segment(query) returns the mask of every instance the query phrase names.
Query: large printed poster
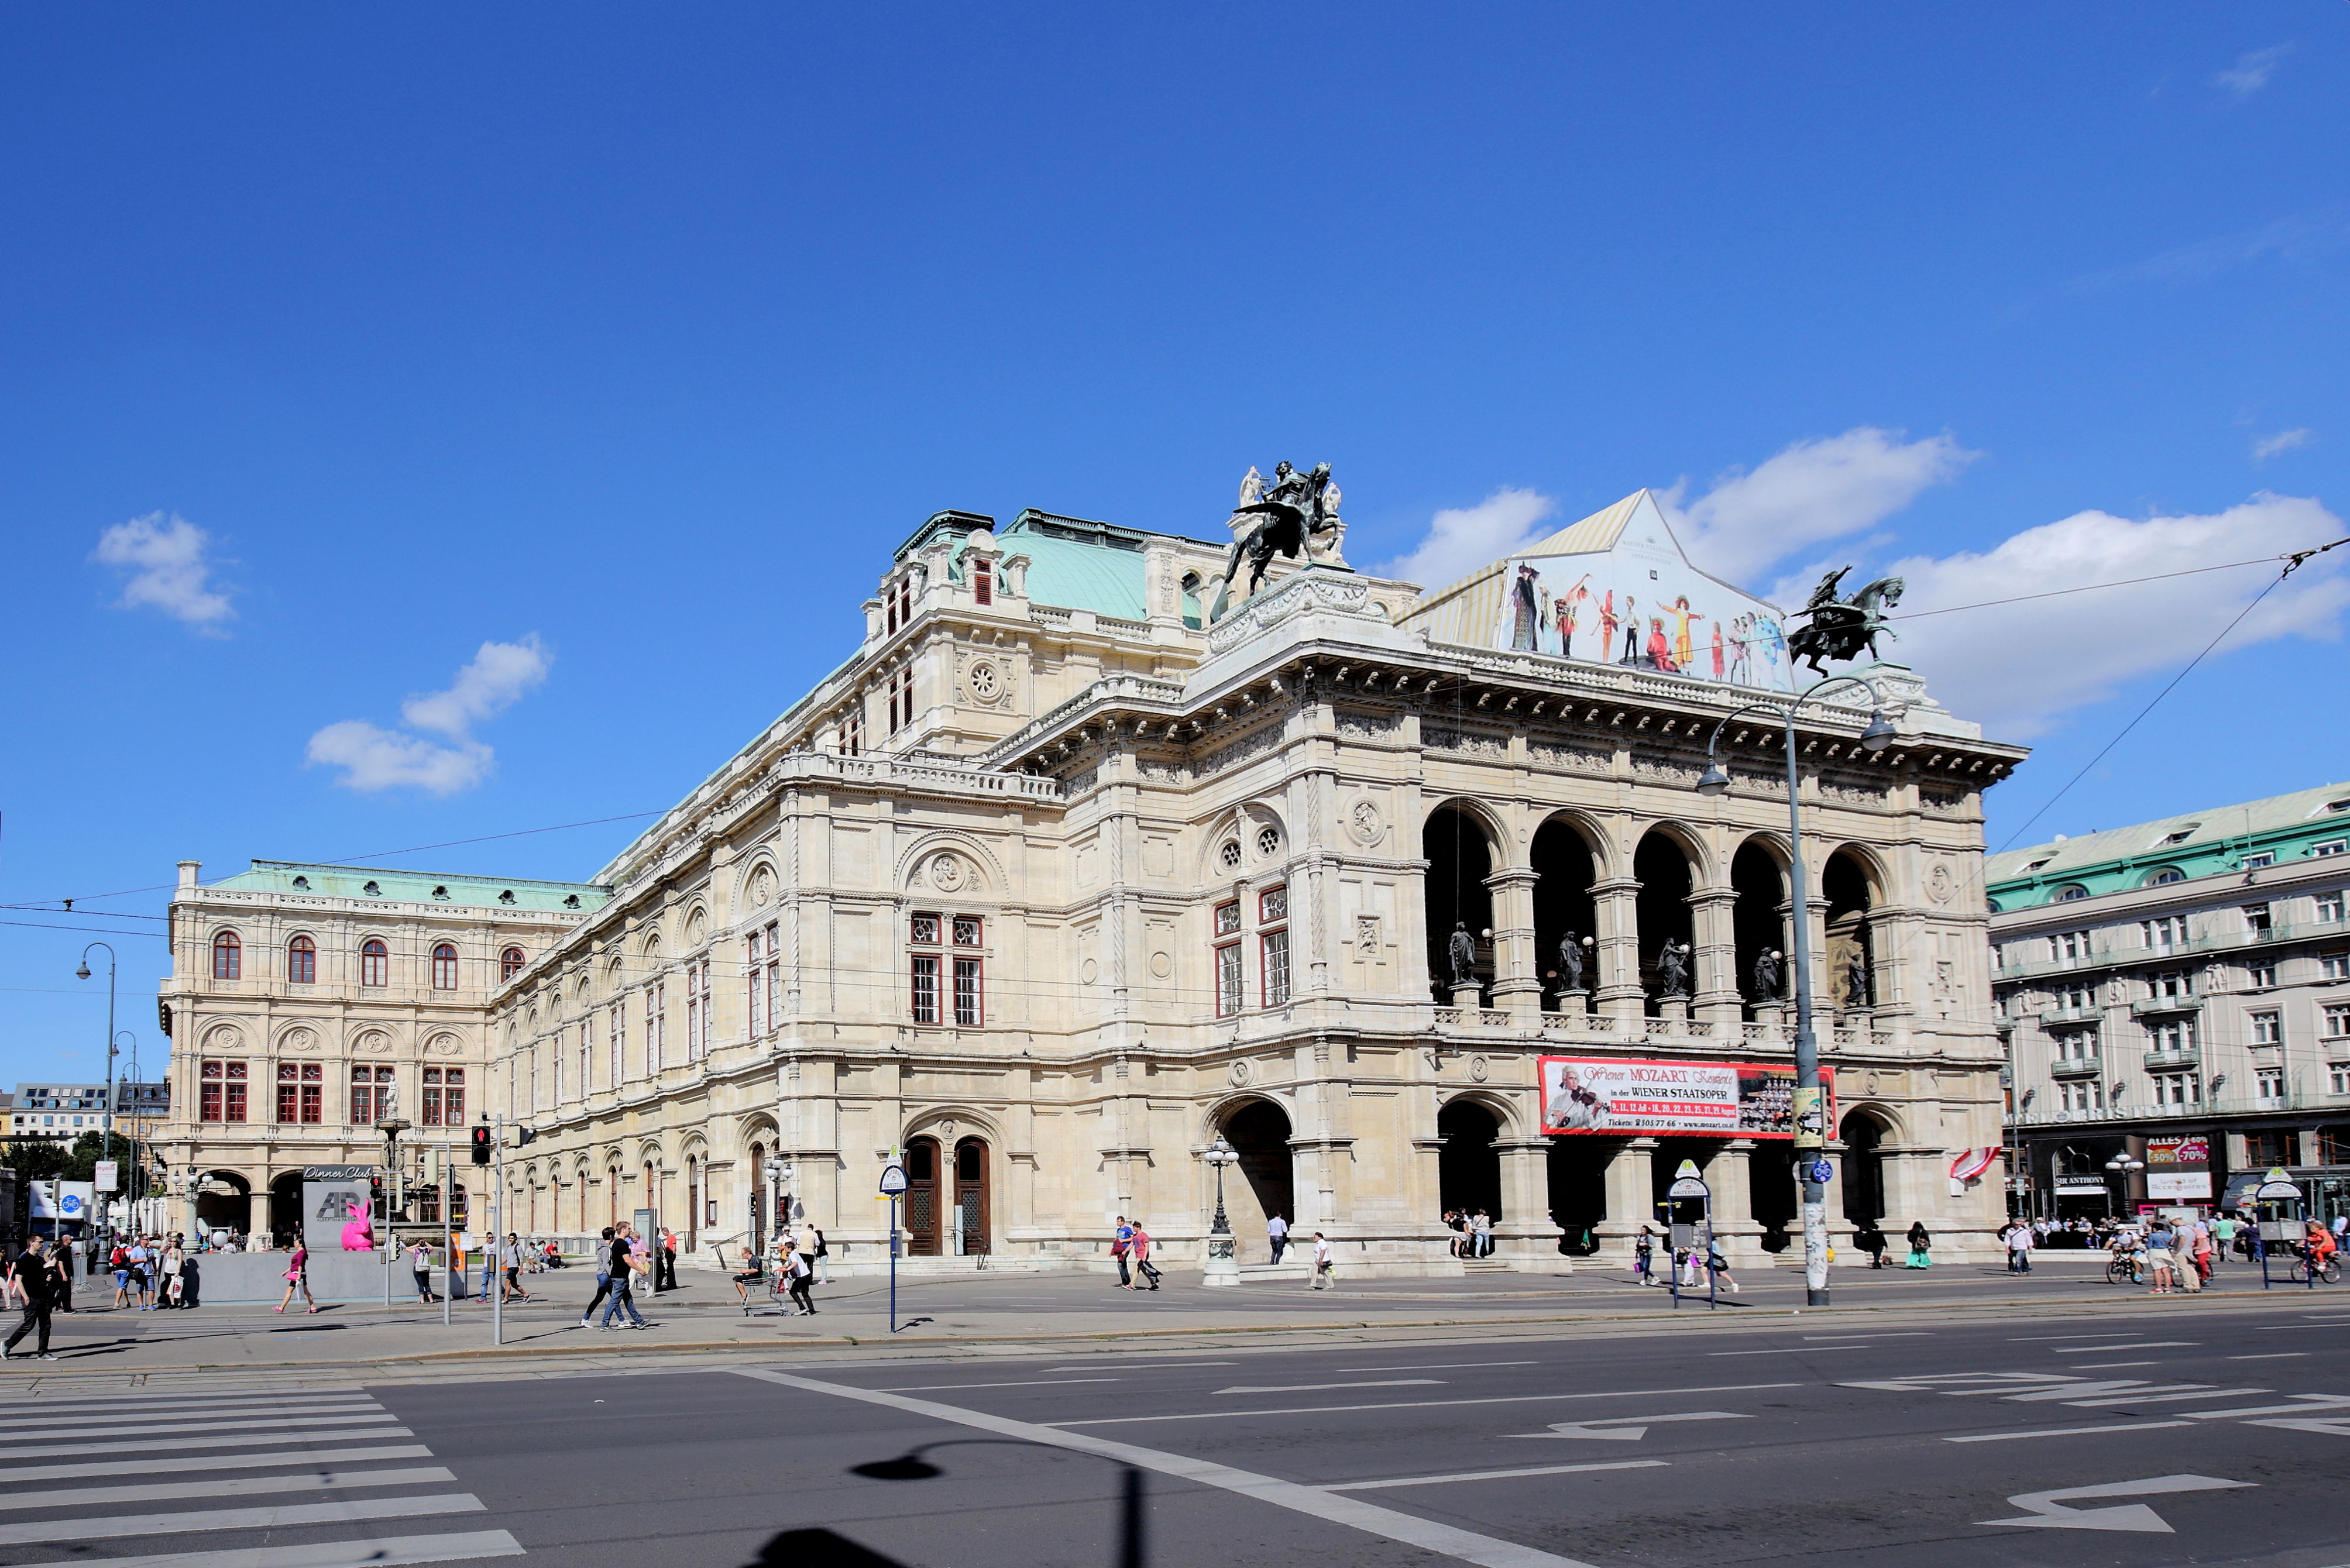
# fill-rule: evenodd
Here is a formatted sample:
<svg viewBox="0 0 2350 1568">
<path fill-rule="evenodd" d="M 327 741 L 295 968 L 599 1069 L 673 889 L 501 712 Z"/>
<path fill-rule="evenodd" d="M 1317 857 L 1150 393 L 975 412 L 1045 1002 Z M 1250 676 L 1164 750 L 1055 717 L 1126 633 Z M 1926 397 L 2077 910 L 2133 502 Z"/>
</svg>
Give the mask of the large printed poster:
<svg viewBox="0 0 2350 1568">
<path fill-rule="evenodd" d="M 1629 529 L 1610 551 L 1564 556 L 1513 557 L 1504 565 L 1504 591 L 1493 646 L 1690 676 L 1738 686 L 1789 690 L 1792 670 L 1781 614 L 1775 607 L 1690 567 L 1669 540 L 1635 537 Z"/>
<path fill-rule="evenodd" d="M 2145 1157 L 2147 1198 L 2158 1201 L 2209 1201 L 2212 1197 L 2209 1139 L 2201 1135 L 2147 1139 Z"/>
<path fill-rule="evenodd" d="M 1545 1133 L 1690 1136 L 1783 1138 L 1793 1137 L 1794 1067 L 1774 1064 L 1546 1056 L 1540 1060 L 1543 1128 Z M 1834 1069 L 1823 1066 L 1820 1076 L 1828 1104 L 1828 1126 L 1835 1126 Z"/>
</svg>

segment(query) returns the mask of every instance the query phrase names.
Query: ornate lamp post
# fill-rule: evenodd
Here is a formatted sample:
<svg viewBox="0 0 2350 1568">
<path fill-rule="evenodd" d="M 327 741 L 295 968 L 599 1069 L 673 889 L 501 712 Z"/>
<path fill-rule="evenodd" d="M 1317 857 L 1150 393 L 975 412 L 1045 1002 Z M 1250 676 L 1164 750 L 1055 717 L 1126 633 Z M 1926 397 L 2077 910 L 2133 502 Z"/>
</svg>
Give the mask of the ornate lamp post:
<svg viewBox="0 0 2350 1568">
<path fill-rule="evenodd" d="M 1884 714 L 1882 699 L 1872 681 L 1858 676 L 1831 676 L 1786 700 L 1751 702 L 1722 718 L 1709 739 L 1707 765 L 1695 787 L 1705 795 L 1717 798 L 1727 791 L 1731 780 L 1715 757 L 1721 733 L 1730 722 L 1752 711 L 1766 711 L 1781 719 L 1783 727 L 1790 830 L 1791 920 L 1796 1011 L 1794 1144 L 1801 1182 L 1807 1305 L 1829 1304 L 1825 1180 L 1814 1179 L 1828 1168 L 1820 1156 L 1827 1135 L 1812 1006 L 1808 898 L 1804 851 L 1795 721 L 1802 705 L 1829 688 L 1850 683 L 1866 688 L 1872 699 L 1872 714 L 1859 742 L 1871 753 L 1880 752 L 1896 738 L 1897 732 Z"/>
<path fill-rule="evenodd" d="M 1214 1168 L 1216 1176 L 1216 1205 L 1208 1238 L 1202 1281 L 1203 1287 L 1231 1287 L 1239 1285 L 1240 1278 L 1234 1240 L 1230 1226 L 1224 1198 L 1224 1174 L 1227 1168 L 1237 1163 L 1239 1157 L 1221 1133 L 1203 1153 L 1202 1158 Z"/>
</svg>

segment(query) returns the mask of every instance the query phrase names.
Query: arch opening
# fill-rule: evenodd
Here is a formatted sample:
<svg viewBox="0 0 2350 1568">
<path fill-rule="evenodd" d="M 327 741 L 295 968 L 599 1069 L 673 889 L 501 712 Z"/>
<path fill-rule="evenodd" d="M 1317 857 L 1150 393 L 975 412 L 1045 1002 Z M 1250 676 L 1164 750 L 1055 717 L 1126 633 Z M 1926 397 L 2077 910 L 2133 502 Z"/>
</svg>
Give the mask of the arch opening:
<svg viewBox="0 0 2350 1568">
<path fill-rule="evenodd" d="M 1841 1195 L 1845 1218 L 1856 1227 L 1878 1226 L 1886 1217 L 1885 1184 L 1880 1149 L 1887 1131 L 1885 1124 L 1866 1112 L 1849 1113 L 1841 1123 L 1840 1135 L 1846 1147 L 1841 1164 Z"/>
<path fill-rule="evenodd" d="M 1440 1108 L 1437 1126 L 1442 1143 L 1439 1152 L 1440 1205 L 1444 1211 L 1469 1214 L 1481 1210 L 1497 1222 L 1503 1219 L 1500 1153 L 1495 1144 L 1499 1130 L 1498 1118 L 1489 1107 L 1473 1100 L 1456 1098 Z"/>
<path fill-rule="evenodd" d="M 1731 883 L 1736 895 L 1732 908 L 1738 988 L 1745 1002 L 1745 1017 L 1752 1022 L 1756 1008 L 1777 1005 L 1784 996 L 1787 984 L 1785 919 L 1786 881 L 1774 857 L 1759 843 L 1748 841 L 1732 857 Z"/>
<path fill-rule="evenodd" d="M 1571 992 L 1586 993 L 1596 981 L 1596 910 L 1591 887 L 1596 878 L 1595 859 L 1587 841 L 1569 824 L 1554 818 L 1537 829 L 1530 854 L 1537 879 L 1534 891 L 1537 971 L 1543 976 L 1543 1008 L 1557 1012 L 1562 998 Z M 1572 956 L 1565 949 L 1570 940 L 1577 950 Z"/>
<path fill-rule="evenodd" d="M 1869 919 L 1872 900 L 1869 877 L 1864 865 L 1847 850 L 1839 849 L 1829 857 L 1822 874 L 1822 894 L 1827 902 L 1825 958 L 1828 991 L 1845 1012 L 1861 1011 L 1872 1005 L 1875 992 L 1874 964 Z"/>
<path fill-rule="evenodd" d="M 1454 972 L 1451 951 L 1456 928 L 1465 929 L 1475 952 L 1470 974 L 1482 988 L 1489 988 L 1494 977 L 1492 940 L 1484 935 L 1492 924 L 1492 893 L 1485 881 L 1492 873 L 1492 853 L 1483 826 L 1461 809 L 1447 806 L 1431 813 L 1422 830 L 1422 855 L 1429 863 L 1423 889 L 1431 995 L 1440 1003 L 1451 1003 Z"/>
<path fill-rule="evenodd" d="M 1224 1186 L 1227 1213 L 1236 1241 L 1244 1249 L 1266 1234 L 1266 1221 L 1277 1213 L 1288 1223 L 1295 1220 L 1290 1120 L 1281 1107 L 1267 1099 L 1250 1099 L 1227 1109 L 1218 1120 L 1217 1129 L 1239 1157 L 1239 1162 L 1228 1171 Z"/>
<path fill-rule="evenodd" d="M 1633 874 L 1641 886 L 1636 898 L 1640 975 L 1648 1016 L 1660 1015 L 1659 1002 L 1671 992 L 1675 1000 L 1686 1001 L 1693 986 L 1693 920 L 1688 899 L 1693 886 L 1692 869 L 1686 849 L 1669 835 L 1652 830 L 1642 837 L 1634 857 Z M 1678 970 L 1665 959 L 1669 942 L 1678 961 Z"/>
</svg>

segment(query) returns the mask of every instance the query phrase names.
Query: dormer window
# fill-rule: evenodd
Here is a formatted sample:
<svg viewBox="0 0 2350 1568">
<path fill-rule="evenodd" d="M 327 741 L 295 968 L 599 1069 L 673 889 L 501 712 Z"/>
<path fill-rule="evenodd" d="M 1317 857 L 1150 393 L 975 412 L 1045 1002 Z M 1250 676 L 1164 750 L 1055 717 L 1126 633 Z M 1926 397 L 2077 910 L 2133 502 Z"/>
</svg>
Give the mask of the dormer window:
<svg viewBox="0 0 2350 1568">
<path fill-rule="evenodd" d="M 498 902 L 502 905 L 511 906 L 516 903 L 515 894 L 510 889 L 504 889 L 498 896 Z"/>
<path fill-rule="evenodd" d="M 2182 828 L 2166 835 L 2158 842 L 2158 846 L 2168 846 L 2180 844 L 2191 837 L 2199 829 L 2200 824 L 2188 824 Z"/>
<path fill-rule="evenodd" d="M 885 601 L 887 608 L 886 631 L 892 633 L 910 623 L 912 613 L 910 572 L 885 590 Z"/>
<path fill-rule="evenodd" d="M 2053 857 L 2043 858 L 2030 863 L 2025 867 L 2026 873 L 2035 873 L 2043 869 L 2050 863 Z"/>
<path fill-rule="evenodd" d="M 581 903 L 577 894 L 567 895 L 563 902 L 566 909 L 577 910 L 581 908 Z"/>
<path fill-rule="evenodd" d="M 436 885 L 432 890 L 431 896 L 434 900 L 445 901 L 449 900 L 451 896 L 445 885 Z"/>
<path fill-rule="evenodd" d="M 297 875 L 293 878 L 291 886 L 295 890 L 307 891 L 311 888 L 307 876 Z"/>
<path fill-rule="evenodd" d="M 381 890 L 379 884 L 372 879 L 363 885 L 362 891 L 364 895 L 372 897 L 380 896 Z"/>
</svg>

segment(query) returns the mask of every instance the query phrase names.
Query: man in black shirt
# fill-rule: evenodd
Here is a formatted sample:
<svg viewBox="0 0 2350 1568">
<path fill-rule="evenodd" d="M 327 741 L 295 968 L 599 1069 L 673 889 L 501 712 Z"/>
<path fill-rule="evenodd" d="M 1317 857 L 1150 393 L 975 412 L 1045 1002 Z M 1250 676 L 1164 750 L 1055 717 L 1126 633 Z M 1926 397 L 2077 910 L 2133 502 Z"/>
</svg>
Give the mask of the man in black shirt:
<svg viewBox="0 0 2350 1568">
<path fill-rule="evenodd" d="M 22 1323 L 0 1348 L 0 1358 L 15 1358 L 15 1345 L 38 1327 L 37 1354 L 41 1359 L 57 1359 L 49 1350 L 52 1310 L 57 1292 L 57 1278 L 52 1260 L 46 1254 L 43 1239 L 34 1238 L 10 1268 L 9 1275 L 25 1300 Z"/>
</svg>

